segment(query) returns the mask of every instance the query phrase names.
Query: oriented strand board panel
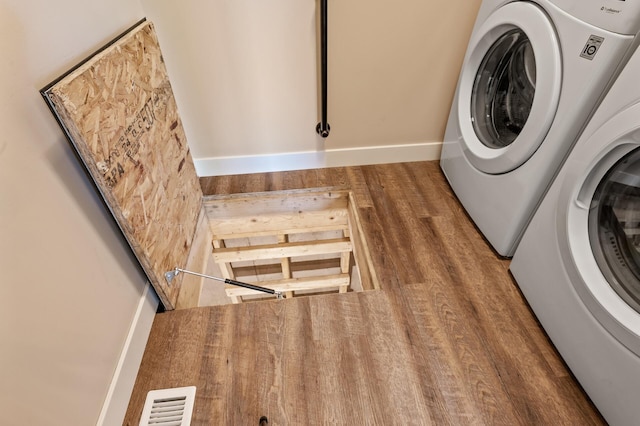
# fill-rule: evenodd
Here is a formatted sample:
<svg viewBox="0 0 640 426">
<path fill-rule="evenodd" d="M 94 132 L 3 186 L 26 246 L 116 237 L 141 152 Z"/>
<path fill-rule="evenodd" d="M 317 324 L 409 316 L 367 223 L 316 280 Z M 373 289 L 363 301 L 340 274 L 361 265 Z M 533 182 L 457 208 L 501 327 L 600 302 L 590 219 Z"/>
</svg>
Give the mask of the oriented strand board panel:
<svg viewBox="0 0 640 426">
<path fill-rule="evenodd" d="M 179 275 L 170 285 L 165 281 L 164 272 L 185 266 L 191 246 L 202 201 L 202 194 L 153 25 L 149 22 L 143 21 L 41 92 L 90 173 L 167 310 L 175 307 L 183 274 Z"/>
</svg>

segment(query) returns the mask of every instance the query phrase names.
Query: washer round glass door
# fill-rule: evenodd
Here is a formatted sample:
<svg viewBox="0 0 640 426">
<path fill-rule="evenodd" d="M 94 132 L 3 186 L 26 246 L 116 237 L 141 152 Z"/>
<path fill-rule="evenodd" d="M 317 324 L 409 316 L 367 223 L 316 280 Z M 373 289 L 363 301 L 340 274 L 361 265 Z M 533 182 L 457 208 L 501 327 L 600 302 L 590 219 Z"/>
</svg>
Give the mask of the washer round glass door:
<svg viewBox="0 0 640 426">
<path fill-rule="evenodd" d="M 526 2 L 515 2 L 500 8 L 483 23 L 470 42 L 469 55 L 461 74 L 458 99 L 458 117 L 466 156 L 474 166 L 485 173 L 498 174 L 509 172 L 526 162 L 542 143 L 554 119 L 560 93 L 561 65 L 559 47 L 552 24 L 542 10 L 536 5 Z"/>
<path fill-rule="evenodd" d="M 532 108 L 536 85 L 536 69 L 535 58 L 530 40 L 521 29 L 512 29 L 503 34 L 492 46 L 480 66 L 475 79 L 471 102 L 471 118 L 475 132 L 479 140 L 487 147 L 499 149 L 510 145 L 519 135 L 527 121 Z"/>
<path fill-rule="evenodd" d="M 640 312 L 640 149 L 636 149 L 617 162 L 602 179 L 596 189 L 590 206 L 588 222 L 590 243 L 598 266 L 609 284 L 623 300 L 635 310 Z"/>
</svg>

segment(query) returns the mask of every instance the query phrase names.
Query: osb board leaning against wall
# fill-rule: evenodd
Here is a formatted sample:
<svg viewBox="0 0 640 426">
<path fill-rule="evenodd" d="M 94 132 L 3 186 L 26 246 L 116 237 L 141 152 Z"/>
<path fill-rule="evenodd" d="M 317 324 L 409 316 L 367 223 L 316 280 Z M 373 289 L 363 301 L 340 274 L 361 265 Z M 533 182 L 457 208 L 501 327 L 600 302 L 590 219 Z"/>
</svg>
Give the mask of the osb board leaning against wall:
<svg viewBox="0 0 640 426">
<path fill-rule="evenodd" d="M 43 90 L 42 94 L 91 175 L 165 307 L 171 309 L 175 308 L 181 282 L 179 275 L 169 286 L 164 277 L 165 272 L 184 265 L 190 249 L 202 200 L 202 195 L 153 25 L 147 21 L 142 21 L 77 67 Z"/>
</svg>

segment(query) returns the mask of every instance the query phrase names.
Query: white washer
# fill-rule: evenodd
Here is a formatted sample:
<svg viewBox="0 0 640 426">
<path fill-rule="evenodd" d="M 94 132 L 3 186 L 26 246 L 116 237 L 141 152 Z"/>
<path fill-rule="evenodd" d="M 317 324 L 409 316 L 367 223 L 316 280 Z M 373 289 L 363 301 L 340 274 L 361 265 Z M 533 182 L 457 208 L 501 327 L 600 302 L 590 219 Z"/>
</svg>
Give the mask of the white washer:
<svg viewBox="0 0 640 426">
<path fill-rule="evenodd" d="M 640 24 L 640 1 L 608 0 L 546 0 L 524 1 L 484 0 L 480 8 L 465 57 L 448 121 L 441 157 L 441 166 L 453 190 L 479 229 L 500 255 L 511 256 L 530 218 L 578 135 L 620 67 L 632 52 Z"/>
<path fill-rule="evenodd" d="M 640 49 L 631 58 L 575 145 L 532 219 L 515 253 L 510 268 L 520 288 L 546 331 L 576 377 L 610 425 L 637 425 L 640 421 L 640 83 Z"/>
</svg>

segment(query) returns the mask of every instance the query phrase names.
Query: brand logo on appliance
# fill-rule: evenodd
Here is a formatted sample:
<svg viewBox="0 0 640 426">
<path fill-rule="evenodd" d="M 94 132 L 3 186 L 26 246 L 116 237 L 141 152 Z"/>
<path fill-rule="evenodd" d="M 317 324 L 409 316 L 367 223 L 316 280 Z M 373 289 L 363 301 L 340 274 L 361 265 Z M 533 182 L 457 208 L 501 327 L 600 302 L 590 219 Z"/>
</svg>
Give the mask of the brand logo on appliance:
<svg viewBox="0 0 640 426">
<path fill-rule="evenodd" d="M 602 44 L 605 38 L 598 36 L 594 35 L 590 35 L 580 55 L 580 57 L 590 60 L 593 60 L 598 50 Z"/>
<path fill-rule="evenodd" d="M 623 11 L 619 9 L 609 8 L 611 7 L 602 6 L 601 9 L 604 13 L 614 14 L 618 14 L 622 12 Z"/>
</svg>

